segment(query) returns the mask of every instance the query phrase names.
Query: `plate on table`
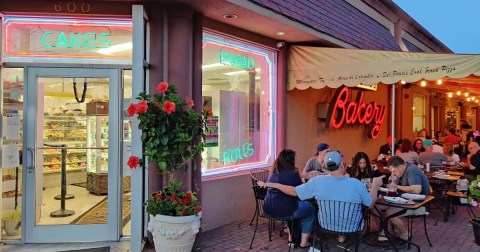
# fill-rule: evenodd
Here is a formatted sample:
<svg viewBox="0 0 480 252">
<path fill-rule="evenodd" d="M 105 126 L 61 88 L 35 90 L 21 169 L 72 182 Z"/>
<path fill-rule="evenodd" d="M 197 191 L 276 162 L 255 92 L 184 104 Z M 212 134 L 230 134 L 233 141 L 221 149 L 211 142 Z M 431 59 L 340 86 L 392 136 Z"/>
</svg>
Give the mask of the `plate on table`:
<svg viewBox="0 0 480 252">
<path fill-rule="evenodd" d="M 408 193 L 404 193 L 400 196 L 405 199 L 410 199 L 414 201 L 423 201 L 426 197 L 425 195 L 417 194 Z"/>
<path fill-rule="evenodd" d="M 384 197 L 385 201 L 396 204 L 400 204 L 404 205 L 405 204 L 409 204 L 409 200 L 405 199 L 401 197 L 392 197 L 386 196 Z"/>
</svg>

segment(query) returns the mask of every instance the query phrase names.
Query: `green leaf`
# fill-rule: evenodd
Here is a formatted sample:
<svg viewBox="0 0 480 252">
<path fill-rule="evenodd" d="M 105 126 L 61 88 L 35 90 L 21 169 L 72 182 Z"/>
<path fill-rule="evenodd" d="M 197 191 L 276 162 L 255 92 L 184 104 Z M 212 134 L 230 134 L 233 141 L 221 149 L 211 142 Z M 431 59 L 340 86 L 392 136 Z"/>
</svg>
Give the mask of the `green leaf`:
<svg viewBox="0 0 480 252">
<path fill-rule="evenodd" d="M 169 139 L 168 135 L 162 135 L 160 140 L 162 144 L 163 145 L 167 145 L 167 144 L 169 140 Z"/>
<path fill-rule="evenodd" d="M 158 162 L 158 166 L 160 171 L 165 171 L 167 166 L 167 163 L 163 161 L 162 162 Z"/>
</svg>

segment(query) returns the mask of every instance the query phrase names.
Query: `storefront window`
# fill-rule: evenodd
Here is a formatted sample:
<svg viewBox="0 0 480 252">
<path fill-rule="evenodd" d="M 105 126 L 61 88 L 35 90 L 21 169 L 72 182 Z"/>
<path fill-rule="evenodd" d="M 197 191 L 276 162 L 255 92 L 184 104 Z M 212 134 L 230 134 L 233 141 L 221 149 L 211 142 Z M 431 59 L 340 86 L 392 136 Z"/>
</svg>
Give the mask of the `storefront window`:
<svg viewBox="0 0 480 252">
<path fill-rule="evenodd" d="M 213 116 L 207 122 L 206 150 L 201 154 L 203 158 L 202 167 L 202 174 L 205 176 L 236 172 L 254 167 L 270 165 L 273 161 L 275 141 L 274 137 L 275 101 L 273 97 L 275 93 L 276 59 L 276 52 L 238 41 L 234 39 L 205 32 L 203 39 L 202 85 L 203 107 L 211 110 Z"/>
<path fill-rule="evenodd" d="M 425 97 L 421 95 L 414 95 L 413 100 L 413 132 L 417 132 L 422 129 L 425 128 Z"/>
</svg>

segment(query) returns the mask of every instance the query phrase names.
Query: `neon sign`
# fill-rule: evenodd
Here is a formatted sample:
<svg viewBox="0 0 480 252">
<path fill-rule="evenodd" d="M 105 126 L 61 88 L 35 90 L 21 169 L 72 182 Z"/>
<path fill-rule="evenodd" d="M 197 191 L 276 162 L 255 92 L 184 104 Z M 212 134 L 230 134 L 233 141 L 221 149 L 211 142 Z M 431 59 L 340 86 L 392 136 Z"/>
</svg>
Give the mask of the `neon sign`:
<svg viewBox="0 0 480 252">
<path fill-rule="evenodd" d="M 344 86 L 337 89 L 331 101 L 327 114 L 326 127 L 331 127 L 337 129 L 341 128 L 344 123 L 348 125 L 359 124 L 364 124 L 372 127 L 369 136 L 370 138 L 375 139 L 378 137 L 386 115 L 386 106 L 377 104 L 377 102 L 365 103 L 363 100 L 363 92 L 358 92 L 355 101 L 350 101 L 351 90 Z"/>
<path fill-rule="evenodd" d="M 221 50 L 220 55 L 220 63 L 226 65 L 231 65 L 250 70 L 255 68 L 255 64 L 254 59 L 241 54 L 237 54 L 223 50 Z"/>
<path fill-rule="evenodd" d="M 110 41 L 106 38 L 110 37 L 110 34 L 105 32 L 98 33 L 94 32 L 88 32 L 84 33 L 76 32 L 71 32 L 67 35 L 64 31 L 60 32 L 47 31 L 42 34 L 41 39 L 41 44 L 46 48 L 62 48 L 60 47 L 69 48 L 86 48 L 90 49 L 103 48 L 107 48 L 111 46 Z M 55 41 L 55 44 L 48 42 L 49 41 Z"/>
<path fill-rule="evenodd" d="M 223 153 L 223 160 L 225 163 L 236 162 L 240 160 L 242 160 L 253 155 L 254 154 L 254 150 L 252 147 L 252 143 L 247 143 L 239 147 L 228 150 Z"/>
</svg>

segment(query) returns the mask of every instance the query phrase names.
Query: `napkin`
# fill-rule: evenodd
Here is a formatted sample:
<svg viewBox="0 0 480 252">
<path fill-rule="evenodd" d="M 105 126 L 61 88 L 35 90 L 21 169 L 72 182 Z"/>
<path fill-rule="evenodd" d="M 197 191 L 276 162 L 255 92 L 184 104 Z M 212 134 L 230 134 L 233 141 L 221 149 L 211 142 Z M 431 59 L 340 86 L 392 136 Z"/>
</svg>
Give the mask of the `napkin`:
<svg viewBox="0 0 480 252">
<path fill-rule="evenodd" d="M 425 195 L 417 194 L 407 193 L 403 193 L 401 196 L 402 198 L 409 199 L 416 201 L 422 201 L 424 200 L 426 196 Z"/>
<path fill-rule="evenodd" d="M 397 204 L 407 204 L 408 202 L 408 200 L 400 197 L 393 197 L 385 196 L 384 199 L 388 202 L 389 202 Z"/>
</svg>

